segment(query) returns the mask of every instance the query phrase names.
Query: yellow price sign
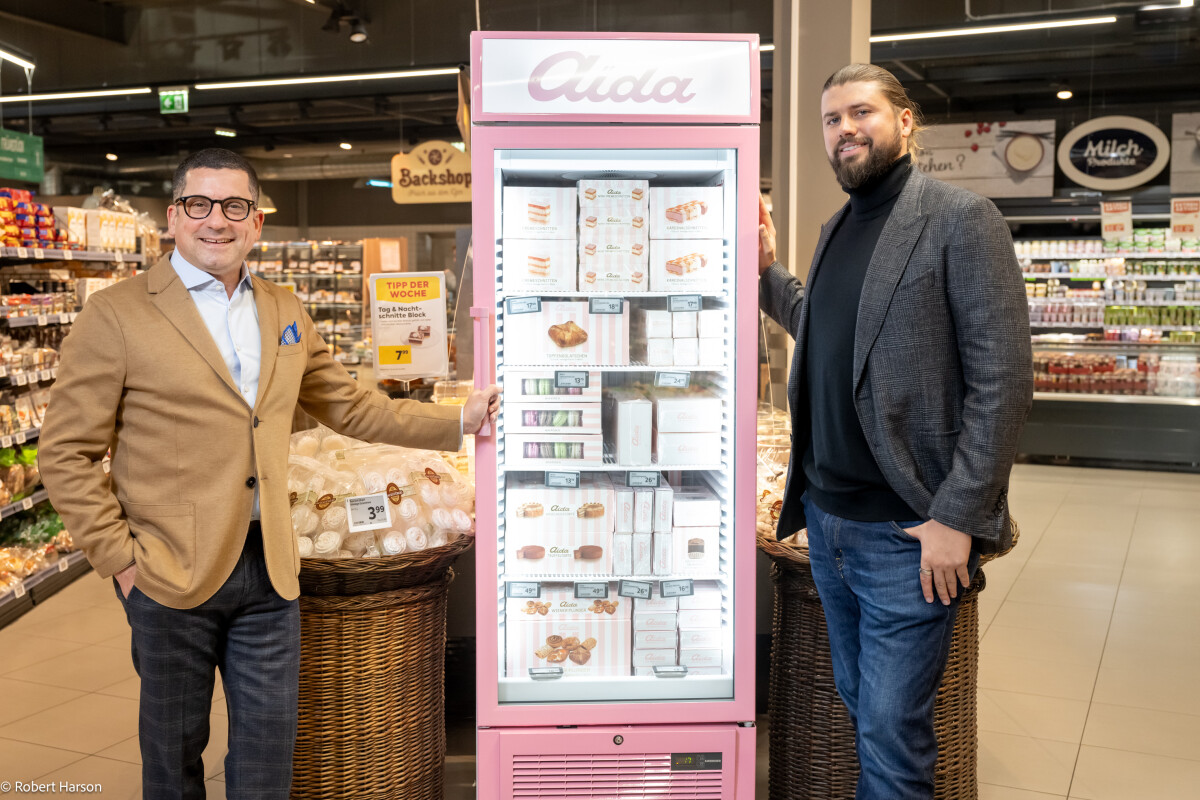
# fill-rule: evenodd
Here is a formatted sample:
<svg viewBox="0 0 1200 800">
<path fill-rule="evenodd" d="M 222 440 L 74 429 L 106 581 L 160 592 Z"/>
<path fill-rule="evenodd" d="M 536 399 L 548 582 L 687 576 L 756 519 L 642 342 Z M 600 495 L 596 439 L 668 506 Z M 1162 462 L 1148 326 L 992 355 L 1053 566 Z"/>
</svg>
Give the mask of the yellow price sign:
<svg viewBox="0 0 1200 800">
<path fill-rule="evenodd" d="M 412 363 L 412 347 L 405 345 L 391 347 L 383 346 L 378 348 L 377 363 L 381 365 L 408 365 Z"/>
</svg>

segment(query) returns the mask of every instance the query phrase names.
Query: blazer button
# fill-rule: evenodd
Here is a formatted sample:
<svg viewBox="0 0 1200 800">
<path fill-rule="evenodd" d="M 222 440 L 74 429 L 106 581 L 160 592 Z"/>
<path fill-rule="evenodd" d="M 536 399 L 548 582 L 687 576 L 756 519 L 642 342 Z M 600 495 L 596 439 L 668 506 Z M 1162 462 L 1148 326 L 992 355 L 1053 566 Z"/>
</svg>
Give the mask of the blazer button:
<svg viewBox="0 0 1200 800">
<path fill-rule="evenodd" d="M 257 480 L 254 476 L 250 476 L 252 477 L 247 478 L 245 483 L 248 488 L 252 488 L 257 484 Z"/>
<path fill-rule="evenodd" d="M 259 419 L 256 415 L 253 420 L 253 427 L 256 428 L 259 426 Z"/>
</svg>

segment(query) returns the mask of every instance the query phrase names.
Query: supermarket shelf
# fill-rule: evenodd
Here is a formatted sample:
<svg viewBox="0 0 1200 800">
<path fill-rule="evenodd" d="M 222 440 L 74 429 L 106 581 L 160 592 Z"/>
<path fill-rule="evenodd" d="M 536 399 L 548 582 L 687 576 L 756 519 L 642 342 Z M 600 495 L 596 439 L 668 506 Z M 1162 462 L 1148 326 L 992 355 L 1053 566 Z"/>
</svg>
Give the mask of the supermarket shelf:
<svg viewBox="0 0 1200 800">
<path fill-rule="evenodd" d="M 522 459 L 517 463 L 511 464 L 505 463 L 505 470 L 510 471 L 528 472 L 553 471 L 606 472 L 648 471 L 723 471 L 728 469 L 726 464 L 665 465 L 653 464 L 637 466 L 616 464 L 613 457 L 607 455 L 604 464 L 581 464 L 553 459 L 545 459 L 546 463 L 536 463 L 538 459 Z"/>
<path fill-rule="evenodd" d="M 719 581 L 727 578 L 719 573 L 691 574 L 648 575 L 583 574 L 573 573 L 569 574 L 555 573 L 518 574 L 511 575 L 506 573 L 501 575 L 500 582 L 539 582 L 568 583 L 582 582 L 586 583 L 625 580 L 658 582 L 656 581 L 689 579 L 696 581 Z M 617 597 L 615 587 L 610 593 L 609 600 Z"/>
<path fill-rule="evenodd" d="M 4 320 L 5 324 L 10 328 L 37 326 L 42 326 L 73 323 L 77 316 L 77 312 L 18 317 L 9 317 Z"/>
<path fill-rule="evenodd" d="M 516 297 L 538 296 L 543 297 L 581 297 L 585 298 L 596 297 L 620 297 L 624 299 L 657 298 L 665 298 L 673 296 L 698 295 L 705 298 L 722 299 L 728 299 L 728 293 L 724 291 L 715 293 L 678 290 L 667 292 L 633 292 L 623 293 L 611 291 L 539 291 L 534 293 L 522 292 L 498 295 L 502 299 L 509 296 Z"/>
<path fill-rule="evenodd" d="M 1200 307 L 1200 300 L 1165 301 L 1150 301 L 1146 300 L 1128 301 L 1121 301 L 1090 298 L 1050 297 L 1032 297 L 1027 299 L 1032 302 L 1041 304 L 1052 303 L 1065 303 L 1075 306 L 1097 307 L 1101 306 L 1121 308 L 1134 307 Z"/>
<path fill-rule="evenodd" d="M 31 509 L 32 507 L 48 500 L 48 492 L 44 489 L 40 489 L 28 497 L 20 501 L 1 507 L 0 508 L 0 519 L 5 519 L 23 511 Z"/>
<path fill-rule="evenodd" d="M 1142 260 L 1200 260 L 1200 253 L 1195 252 L 1189 253 L 1174 252 L 1150 253 L 1142 253 L 1122 251 L 1083 254 L 1053 255 L 1047 253 L 1031 254 L 1018 254 L 1018 259 L 1062 261 L 1112 259 L 1116 258 Z"/>
<path fill-rule="evenodd" d="M 515 365 L 506 363 L 503 369 L 523 370 L 581 370 L 608 372 L 616 373 L 621 372 L 721 372 L 728 368 L 724 365 L 672 366 L 652 366 L 641 363 L 626 365 L 561 364 L 525 364 Z"/>
<path fill-rule="evenodd" d="M 1141 346 L 1168 347 L 1196 349 L 1200 344 L 1192 342 L 1163 341 L 1159 342 L 1117 341 L 1100 340 L 1088 341 L 1072 341 L 1046 337 L 1057 336 L 1054 334 L 1044 334 L 1031 336 L 1033 346 L 1042 345 L 1064 346 L 1072 348 L 1135 348 Z"/>
<path fill-rule="evenodd" d="M 104 251 L 69 250 L 52 249 L 3 247 L 0 251 L 0 258 L 28 260 L 86 261 L 120 263 L 132 263 L 139 264 L 144 263 L 144 256 L 140 254 Z"/>
<path fill-rule="evenodd" d="M 1200 281 L 1200 275 L 1173 275 L 1129 273 L 1116 275 L 1100 274 L 1092 275 L 1073 273 L 1027 272 L 1022 272 L 1022 276 L 1027 280 L 1034 279 L 1047 279 L 1054 278 L 1058 279 L 1095 281 L 1109 279 L 1124 280 L 1137 279 L 1175 281 L 1181 282 Z"/>
<path fill-rule="evenodd" d="M 5 375 L 4 368 L 0 367 L 0 388 L 11 386 L 22 386 L 51 381 L 55 380 L 58 373 L 58 367 L 53 367 L 48 369 L 16 372 Z"/>
<path fill-rule="evenodd" d="M 1093 394 L 1057 392 L 1034 392 L 1034 400 L 1043 401 L 1084 402 L 1090 403 L 1183 406 L 1200 407 L 1200 398 L 1173 397 L 1167 396 Z"/>
<path fill-rule="evenodd" d="M 22 444 L 36 440 L 40 437 L 40 428 L 35 427 L 16 432 L 15 434 L 0 436 L 0 446 L 5 448 L 10 447 L 14 444 Z"/>
<path fill-rule="evenodd" d="M 32 608 L 67 586 L 80 576 L 90 571 L 91 567 L 82 550 L 60 556 L 58 561 L 35 574 L 27 577 L 17 591 L 0 594 L 0 628 L 10 623 Z"/>
<path fill-rule="evenodd" d="M 596 677 L 568 676 L 555 680 L 537 681 L 527 678 L 499 678 L 499 702 L 504 703 L 566 703 L 573 704 L 590 701 L 612 702 L 618 699 L 622 701 L 655 702 L 685 701 L 711 699 L 731 699 L 733 695 L 733 675 L 728 674 L 716 676 L 691 675 L 685 678 L 664 678 L 635 676 Z"/>
<path fill-rule="evenodd" d="M 1071 323 L 1063 322 L 1059 323 L 1037 322 L 1030 322 L 1031 328 L 1048 329 L 1070 328 L 1075 329 L 1101 330 L 1112 329 L 1124 331 L 1139 331 L 1145 329 L 1167 332 L 1173 331 L 1188 332 L 1200 330 L 1200 326 L 1178 326 L 1153 324 L 1137 325 L 1117 325 L 1082 323 Z"/>
</svg>

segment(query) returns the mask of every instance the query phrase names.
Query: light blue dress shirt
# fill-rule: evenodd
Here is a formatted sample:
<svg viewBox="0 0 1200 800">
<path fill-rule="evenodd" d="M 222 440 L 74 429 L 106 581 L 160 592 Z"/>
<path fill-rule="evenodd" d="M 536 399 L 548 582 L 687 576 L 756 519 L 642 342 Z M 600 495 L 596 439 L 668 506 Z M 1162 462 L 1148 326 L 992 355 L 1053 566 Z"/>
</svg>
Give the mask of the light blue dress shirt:
<svg viewBox="0 0 1200 800">
<path fill-rule="evenodd" d="M 194 302 L 229 371 L 229 375 L 247 404 L 253 409 L 259 385 L 262 346 L 252 283 L 248 269 L 243 265 L 243 275 L 232 296 L 228 296 L 224 285 L 220 280 L 190 264 L 175 250 L 171 256 L 171 262 Z M 260 519 L 259 490 L 256 484 L 251 519 Z"/>
</svg>

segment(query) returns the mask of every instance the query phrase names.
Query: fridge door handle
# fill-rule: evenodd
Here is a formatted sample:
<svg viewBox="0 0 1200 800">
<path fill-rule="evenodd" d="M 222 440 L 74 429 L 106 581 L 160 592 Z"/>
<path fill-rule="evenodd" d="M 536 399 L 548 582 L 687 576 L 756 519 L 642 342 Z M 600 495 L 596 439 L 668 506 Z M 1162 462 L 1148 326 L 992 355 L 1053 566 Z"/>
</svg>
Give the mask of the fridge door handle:
<svg viewBox="0 0 1200 800">
<path fill-rule="evenodd" d="M 474 389 L 484 389 L 490 384 L 491 366 L 490 352 L 492 347 L 491 336 L 492 330 L 490 309 L 483 307 L 471 307 L 470 312 L 473 319 L 474 331 Z M 491 424 L 485 422 L 478 431 L 478 436 L 491 436 Z"/>
</svg>

